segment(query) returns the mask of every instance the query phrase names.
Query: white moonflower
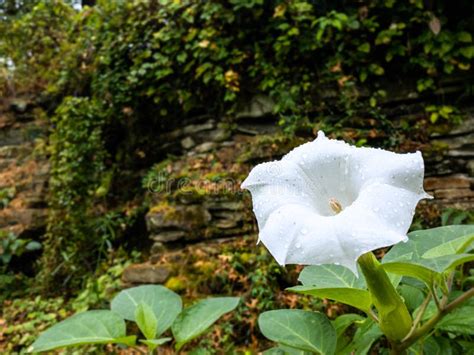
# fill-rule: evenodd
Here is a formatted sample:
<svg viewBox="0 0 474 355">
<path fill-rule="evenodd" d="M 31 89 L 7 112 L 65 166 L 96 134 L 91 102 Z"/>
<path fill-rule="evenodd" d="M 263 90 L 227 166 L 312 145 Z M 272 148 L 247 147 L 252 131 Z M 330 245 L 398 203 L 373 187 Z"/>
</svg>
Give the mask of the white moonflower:
<svg viewBox="0 0 474 355">
<path fill-rule="evenodd" d="M 242 184 L 242 188 L 250 190 L 260 233 L 259 238 L 281 265 L 290 264 L 339 264 L 347 267 L 357 274 L 356 262 L 360 255 L 378 248 L 389 246 L 407 240 L 406 234 L 412 221 L 415 208 L 420 199 L 429 198 L 423 189 L 424 162 L 421 153 L 399 154 L 379 149 L 354 147 L 342 141 L 327 139 L 321 130 L 315 140 L 297 147 L 280 160 L 257 165 Z"/>
</svg>

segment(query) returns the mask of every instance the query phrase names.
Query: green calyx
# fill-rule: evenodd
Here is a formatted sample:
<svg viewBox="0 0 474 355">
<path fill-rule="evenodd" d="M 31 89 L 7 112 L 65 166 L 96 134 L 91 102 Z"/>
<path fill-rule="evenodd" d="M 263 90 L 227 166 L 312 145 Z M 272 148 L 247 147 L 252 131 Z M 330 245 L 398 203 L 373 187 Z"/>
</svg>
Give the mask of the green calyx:
<svg viewBox="0 0 474 355">
<path fill-rule="evenodd" d="M 403 300 L 397 292 L 383 269 L 373 254 L 370 252 L 363 255 L 359 258 L 358 262 L 365 277 L 368 288 L 375 306 L 378 312 L 379 325 L 382 331 L 390 341 L 400 341 L 407 335 L 410 330 L 412 323 L 412 319 Z"/>
</svg>

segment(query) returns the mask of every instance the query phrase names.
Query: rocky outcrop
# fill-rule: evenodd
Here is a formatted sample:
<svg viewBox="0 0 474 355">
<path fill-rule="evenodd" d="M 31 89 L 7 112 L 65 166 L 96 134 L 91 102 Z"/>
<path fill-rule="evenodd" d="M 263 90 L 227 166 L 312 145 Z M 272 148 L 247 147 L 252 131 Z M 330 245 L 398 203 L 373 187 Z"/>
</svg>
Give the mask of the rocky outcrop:
<svg viewBox="0 0 474 355">
<path fill-rule="evenodd" d="M 16 98 L 10 100 L 4 99 L 0 104 L 0 230 L 12 232 L 18 235 L 38 235 L 42 233 L 45 227 L 47 214 L 45 198 L 47 186 L 49 167 L 47 160 L 43 152 L 47 130 L 47 123 L 41 119 L 41 111 L 34 106 L 28 98 Z"/>
<path fill-rule="evenodd" d="M 165 266 L 161 266 L 148 263 L 142 264 L 135 264 L 125 269 L 122 275 L 122 279 L 125 285 L 130 286 L 141 284 L 162 284 L 167 280 L 170 273 L 169 269 Z"/>
<path fill-rule="evenodd" d="M 228 198 L 224 200 L 212 197 L 206 197 L 206 200 L 199 204 L 182 202 L 173 207 L 166 207 L 166 209 L 152 209 L 146 216 L 147 224 L 150 237 L 154 242 L 152 251 L 159 251 L 169 243 L 186 243 L 241 235 L 250 231 L 252 222 L 247 213 L 248 208 L 237 198 L 233 200 Z"/>
</svg>

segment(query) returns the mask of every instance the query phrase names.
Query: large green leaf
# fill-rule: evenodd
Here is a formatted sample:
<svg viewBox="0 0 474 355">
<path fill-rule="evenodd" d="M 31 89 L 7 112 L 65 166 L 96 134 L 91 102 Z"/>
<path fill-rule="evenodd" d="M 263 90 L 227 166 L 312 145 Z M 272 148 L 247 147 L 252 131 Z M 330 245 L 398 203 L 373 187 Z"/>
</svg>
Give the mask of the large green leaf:
<svg viewBox="0 0 474 355">
<path fill-rule="evenodd" d="M 470 254 L 456 254 L 465 251 L 471 242 L 474 235 L 474 226 L 459 225 L 443 227 L 420 231 L 416 231 L 409 234 L 409 241 L 405 243 L 400 243 L 396 245 L 387 253 L 382 262 L 382 266 L 389 272 L 416 278 L 430 284 L 437 279 L 441 279 L 441 273 L 471 260 L 474 260 L 474 255 Z"/>
<path fill-rule="evenodd" d="M 317 265 L 305 267 L 299 276 L 298 280 L 305 286 L 315 286 L 319 288 L 351 288 L 366 289 L 365 279 L 361 276 L 357 277 L 351 270 L 343 266 L 331 264 L 326 264 L 322 265 Z"/>
<path fill-rule="evenodd" d="M 219 297 L 215 298 L 211 298 L 200 301 L 192 306 L 187 308 L 177 317 L 172 326 L 172 332 L 176 341 L 176 348 L 179 349 L 186 343 L 200 335 L 204 332 L 219 318 L 224 314 L 231 311 L 236 308 L 240 300 L 238 297 Z"/>
<path fill-rule="evenodd" d="M 405 262 L 399 261 L 401 262 L 391 262 L 383 264 L 382 265 L 387 272 L 405 276 L 413 277 L 422 281 L 429 285 L 436 279 L 439 277 L 434 271 L 410 261 Z"/>
<path fill-rule="evenodd" d="M 470 261 L 474 260 L 474 254 L 456 254 L 452 255 L 447 255 L 429 259 L 422 258 L 411 260 L 395 262 L 389 262 L 382 264 L 383 267 L 386 271 L 395 273 L 400 275 L 413 277 L 421 280 L 428 284 L 429 284 L 434 280 L 439 279 L 442 272 L 455 268 L 455 267 Z"/>
<path fill-rule="evenodd" d="M 417 260 L 415 263 L 423 266 L 438 273 L 451 269 L 455 268 L 455 267 L 470 261 L 474 260 L 474 254 L 454 254 L 452 255 L 447 255 L 434 258 Z"/>
<path fill-rule="evenodd" d="M 135 317 L 136 307 L 141 303 L 148 305 L 153 310 L 157 323 L 157 329 L 156 338 L 170 327 L 182 309 L 182 303 L 181 299 L 177 294 L 162 286 L 158 285 L 145 285 L 131 288 L 121 291 L 113 300 L 111 304 L 111 309 L 122 316 L 126 320 L 136 321 Z"/>
<path fill-rule="evenodd" d="M 441 244 L 437 246 L 426 251 L 422 256 L 424 258 L 433 258 L 455 254 L 467 251 L 472 247 L 472 243 L 474 240 L 474 234 L 468 234 L 452 240 Z"/>
<path fill-rule="evenodd" d="M 90 344 L 124 343 L 131 344 L 135 343 L 135 337 L 125 337 L 126 333 L 126 328 L 125 321 L 117 314 L 111 311 L 105 310 L 97 310 L 93 311 L 89 311 L 77 314 L 63 321 L 58 323 L 42 333 L 29 349 L 32 352 L 41 352 L 63 347 Z"/>
<path fill-rule="evenodd" d="M 366 289 L 365 281 L 362 276 L 356 277 L 352 271 L 345 267 L 337 265 L 328 264 L 328 265 L 307 266 L 299 275 L 299 281 L 304 285 L 288 288 L 288 290 L 302 294 L 306 294 L 322 298 L 326 298 L 350 305 L 366 312 L 369 310 L 372 304 L 370 294 Z"/>
<path fill-rule="evenodd" d="M 324 354 L 334 354 L 337 340 L 336 332 L 327 317 L 320 313 L 300 310 L 275 310 L 262 313 L 259 317 L 258 323 L 261 331 L 265 337 L 271 340 L 293 348 Z"/>
<path fill-rule="evenodd" d="M 346 288 L 320 288 L 309 286 L 297 286 L 286 289 L 297 293 L 303 294 L 310 295 L 321 298 L 326 298 L 349 305 L 357 308 L 367 313 L 370 309 L 372 304 L 371 297 L 369 291 L 360 289 Z"/>
<path fill-rule="evenodd" d="M 454 225 L 425 230 L 415 231 L 408 234 L 409 240 L 405 243 L 398 243 L 387 253 L 383 259 L 383 263 L 393 262 L 401 260 L 412 260 L 421 259 L 423 255 L 431 249 L 436 248 L 443 244 L 451 242 L 459 238 L 465 237 L 474 236 L 474 225 Z"/>
</svg>

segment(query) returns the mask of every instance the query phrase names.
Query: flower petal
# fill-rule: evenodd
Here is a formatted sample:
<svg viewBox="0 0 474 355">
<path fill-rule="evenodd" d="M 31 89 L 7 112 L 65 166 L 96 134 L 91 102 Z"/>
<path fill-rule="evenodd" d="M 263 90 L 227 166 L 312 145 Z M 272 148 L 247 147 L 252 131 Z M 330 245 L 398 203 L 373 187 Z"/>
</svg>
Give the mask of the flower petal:
<svg viewBox="0 0 474 355">
<path fill-rule="evenodd" d="M 292 161 L 295 165 L 299 167 L 299 173 L 305 177 L 313 192 L 313 197 L 317 202 L 319 209 L 323 211 L 323 215 L 329 216 L 335 214 L 330 209 L 328 202 L 331 198 L 337 197 L 338 201 L 344 208 L 351 204 L 357 195 L 357 187 L 352 182 L 352 169 L 350 165 L 352 156 L 355 148 L 341 141 L 327 139 L 322 132 L 319 132 L 316 140 L 299 146 L 283 157 L 282 161 Z"/>
<path fill-rule="evenodd" d="M 371 210 L 386 227 L 400 234 L 405 235 L 410 227 L 416 206 L 421 199 L 424 198 L 424 194 L 417 193 L 403 188 L 378 182 L 374 182 L 365 186 L 361 191 L 357 199 L 344 213 L 348 215 L 352 213 L 354 209 L 364 209 Z M 364 223 L 364 221 L 359 221 L 359 223 Z"/>
<path fill-rule="evenodd" d="M 263 230 L 260 231 L 260 238 L 280 265 L 291 264 L 308 264 L 313 265 L 334 263 L 342 265 L 347 267 L 357 274 L 356 262 L 359 256 L 369 251 L 383 247 L 395 244 L 406 239 L 406 235 L 393 230 L 388 229 L 386 224 L 372 211 L 362 205 L 358 206 L 353 206 L 350 211 L 331 217 L 317 215 L 311 210 L 300 205 L 285 205 L 276 210 L 269 218 Z"/>
<path fill-rule="evenodd" d="M 352 183 L 359 189 L 365 184 L 369 182 L 377 181 L 402 188 L 417 193 L 425 195 L 423 188 L 424 165 L 422 156 L 420 152 L 413 153 L 399 154 L 380 149 L 368 148 L 356 148 L 357 150 L 353 155 L 351 161 L 351 169 L 357 173 L 353 175 Z"/>
<path fill-rule="evenodd" d="M 252 194 L 253 206 L 254 212 L 257 218 L 259 229 L 263 229 L 270 214 L 280 207 L 287 204 L 298 204 L 313 209 L 317 210 L 317 206 L 313 205 L 311 196 L 312 190 L 308 184 L 298 171 L 291 161 L 276 161 L 257 165 L 242 184 L 241 187 L 250 190 Z"/>
<path fill-rule="evenodd" d="M 423 177 L 424 171 L 423 158 L 419 152 L 412 154 L 399 154 L 372 148 L 357 148 L 340 141 L 327 139 L 321 131 L 316 140 L 296 148 L 279 161 L 261 164 L 254 168 L 241 186 L 251 191 L 260 232 L 260 238 L 278 262 L 283 265 L 288 263 L 307 264 L 325 264 L 332 263 L 344 265 L 357 273 L 356 263 L 359 256 L 369 251 L 407 240 L 406 234 L 411 223 L 415 208 L 420 199 L 428 197 L 423 188 Z M 340 205 L 342 212 L 338 213 Z"/>
</svg>

